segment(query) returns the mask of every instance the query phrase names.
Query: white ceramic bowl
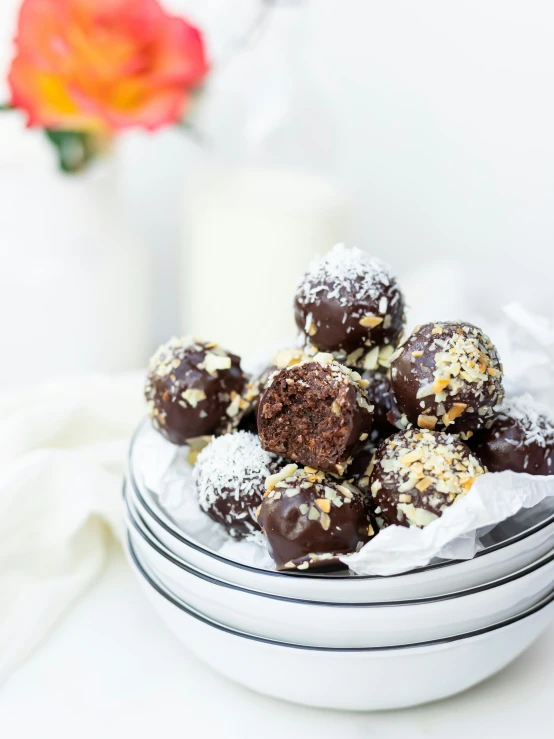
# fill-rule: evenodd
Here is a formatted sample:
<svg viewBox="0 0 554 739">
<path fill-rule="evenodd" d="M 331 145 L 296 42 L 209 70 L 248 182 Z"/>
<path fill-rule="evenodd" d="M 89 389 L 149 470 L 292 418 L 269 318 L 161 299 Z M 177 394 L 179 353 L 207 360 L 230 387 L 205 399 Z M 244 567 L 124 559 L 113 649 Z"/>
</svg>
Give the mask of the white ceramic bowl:
<svg viewBox="0 0 554 739">
<path fill-rule="evenodd" d="M 263 694 L 297 703 L 324 708 L 352 710 L 377 710 L 407 707 L 443 698 L 465 690 L 497 672 L 523 652 L 542 632 L 554 615 L 554 593 L 531 609 L 511 619 L 474 633 L 428 643 L 387 649 L 383 648 L 345 650 L 302 647 L 261 639 L 232 630 L 207 619 L 186 605 L 163 587 L 140 564 L 130 547 L 128 553 L 129 560 L 146 595 L 169 628 L 196 656 L 230 679 Z"/>
<path fill-rule="evenodd" d="M 503 579 L 472 589 L 444 596 L 393 603 L 331 603 L 290 598 L 261 593 L 219 580 L 190 568 L 159 545 L 129 509 L 128 525 L 129 534 L 136 557 L 163 586 L 188 605 L 208 618 L 230 627 L 259 637 L 301 645 L 338 648 L 395 646 L 449 637 L 483 628 L 516 615 L 537 603 L 551 591 L 554 581 L 554 552 L 530 566 Z"/>
<path fill-rule="evenodd" d="M 128 493 L 129 499 L 156 540 L 188 566 L 221 580 L 268 594 L 331 602 L 381 602 L 409 600 L 440 595 L 475 587 L 506 576 L 531 564 L 554 548 L 554 514 L 542 522 L 507 540 L 489 547 L 478 553 L 472 560 L 442 562 L 403 574 L 388 577 L 370 576 L 356 576 L 348 573 L 328 575 L 315 572 L 300 573 L 271 571 L 249 566 L 232 560 L 204 547 L 181 531 L 160 506 L 155 495 L 136 479 L 131 455 L 128 471 L 129 486 Z"/>
</svg>

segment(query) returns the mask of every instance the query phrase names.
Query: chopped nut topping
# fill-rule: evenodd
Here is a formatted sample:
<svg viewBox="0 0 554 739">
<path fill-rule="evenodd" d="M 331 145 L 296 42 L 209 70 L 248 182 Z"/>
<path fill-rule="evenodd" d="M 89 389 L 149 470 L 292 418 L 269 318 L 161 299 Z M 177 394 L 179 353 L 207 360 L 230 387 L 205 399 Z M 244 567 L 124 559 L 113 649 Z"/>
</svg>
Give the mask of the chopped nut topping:
<svg viewBox="0 0 554 739">
<path fill-rule="evenodd" d="M 375 471 L 378 476 L 370 485 L 374 496 L 380 494 L 394 504 L 399 512 L 406 517 L 411 525 L 423 526 L 435 519 L 445 506 L 467 493 L 477 478 L 486 472 L 480 463 L 458 439 L 445 433 L 436 434 L 429 431 L 408 430 L 386 441 L 379 450 Z M 398 493 L 397 504 L 395 500 Z"/>
<path fill-rule="evenodd" d="M 320 510 L 326 513 L 329 513 L 331 509 L 331 501 L 327 498 L 323 499 L 319 498 L 315 500 L 315 504 L 317 505 Z"/>
<path fill-rule="evenodd" d="M 201 364 L 202 366 L 209 374 L 214 375 L 219 370 L 225 370 L 231 367 L 231 357 L 223 357 L 209 351 L 205 356 L 204 360 Z"/>
<path fill-rule="evenodd" d="M 418 427 L 430 430 L 434 430 L 439 419 L 435 416 L 419 414 L 418 419 Z"/>
<path fill-rule="evenodd" d="M 380 317 L 372 315 L 367 315 L 362 318 L 359 322 L 362 327 L 374 328 L 382 323 L 384 319 Z"/>
<path fill-rule="evenodd" d="M 450 382 L 450 378 L 439 378 L 434 381 L 432 388 L 434 394 L 438 394 L 442 392 L 446 388 L 447 388 Z"/>
<path fill-rule="evenodd" d="M 320 516 L 320 514 L 318 510 L 313 506 L 309 508 L 308 519 L 311 520 L 318 520 Z"/>
<path fill-rule="evenodd" d="M 203 389 L 189 388 L 183 392 L 181 396 L 188 404 L 194 408 L 203 400 L 207 397 Z"/>
<path fill-rule="evenodd" d="M 442 416 L 442 420 L 446 427 L 449 425 L 466 410 L 468 404 L 460 403 L 454 403 L 450 409 L 446 414 Z"/>
<path fill-rule="evenodd" d="M 373 370 L 377 368 L 379 359 L 379 347 L 377 346 L 370 351 L 365 355 L 363 366 L 365 370 Z"/>
<path fill-rule="evenodd" d="M 282 468 L 280 471 L 274 474 L 267 477 L 265 483 L 266 491 L 271 491 L 275 487 L 277 483 L 286 479 L 293 476 L 298 469 L 298 465 L 291 463 Z"/>
</svg>

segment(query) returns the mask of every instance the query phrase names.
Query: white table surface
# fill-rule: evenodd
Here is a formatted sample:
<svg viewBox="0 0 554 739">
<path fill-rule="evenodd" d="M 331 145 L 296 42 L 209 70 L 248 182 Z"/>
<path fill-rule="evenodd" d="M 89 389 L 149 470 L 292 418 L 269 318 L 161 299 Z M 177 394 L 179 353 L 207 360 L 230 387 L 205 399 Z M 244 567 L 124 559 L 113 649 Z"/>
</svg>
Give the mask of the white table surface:
<svg viewBox="0 0 554 739">
<path fill-rule="evenodd" d="M 266 698 L 235 685 L 205 667 L 174 639 L 143 597 L 120 552 L 114 550 L 104 576 L 74 608 L 41 649 L 0 689 L 0 736 L 4 739 L 61 739 L 169 737 L 200 739 L 206 737 L 280 739 L 312 738 L 323 739 L 393 738 L 496 739 L 553 737 L 551 710 L 554 699 L 554 624 L 530 650 L 498 676 L 459 696 L 434 704 L 396 712 L 368 713 L 333 712 L 306 708 Z M 367 690 L 379 675 L 367 675 Z"/>
</svg>

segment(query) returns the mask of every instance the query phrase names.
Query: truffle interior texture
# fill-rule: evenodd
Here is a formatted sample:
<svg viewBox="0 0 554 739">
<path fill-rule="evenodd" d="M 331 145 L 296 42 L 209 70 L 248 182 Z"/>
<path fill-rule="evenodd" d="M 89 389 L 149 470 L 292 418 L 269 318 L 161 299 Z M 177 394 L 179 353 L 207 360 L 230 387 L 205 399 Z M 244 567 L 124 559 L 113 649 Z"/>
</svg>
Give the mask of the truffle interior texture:
<svg viewBox="0 0 554 739">
<path fill-rule="evenodd" d="M 261 411 L 264 420 L 271 420 L 271 424 L 263 424 L 262 439 L 265 447 L 287 458 L 309 466 L 329 469 L 342 460 L 345 449 L 348 445 L 353 431 L 353 409 L 357 408 L 356 389 L 344 383 L 335 382 L 323 369 L 308 374 L 303 368 L 296 368 L 275 378 L 269 390 L 264 396 Z"/>
</svg>

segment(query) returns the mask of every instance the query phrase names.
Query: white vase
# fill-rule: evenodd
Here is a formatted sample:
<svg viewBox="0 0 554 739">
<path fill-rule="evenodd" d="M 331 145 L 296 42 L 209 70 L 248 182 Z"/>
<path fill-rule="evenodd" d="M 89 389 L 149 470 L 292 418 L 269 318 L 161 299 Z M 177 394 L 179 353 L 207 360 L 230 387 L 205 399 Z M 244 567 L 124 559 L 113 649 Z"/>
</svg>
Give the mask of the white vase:
<svg viewBox="0 0 554 739">
<path fill-rule="evenodd" d="M 3 387 L 47 380 L 57 376 L 88 372 L 128 370 L 143 365 L 149 348 L 149 273 L 145 249 L 128 233 L 121 216 L 114 162 L 109 158 L 95 163 L 83 174 L 67 175 L 58 170 L 54 155 L 42 132 L 24 130 L 18 115 L 9 114 L 0 119 L 0 279 L 1 350 L 0 382 Z"/>
</svg>

